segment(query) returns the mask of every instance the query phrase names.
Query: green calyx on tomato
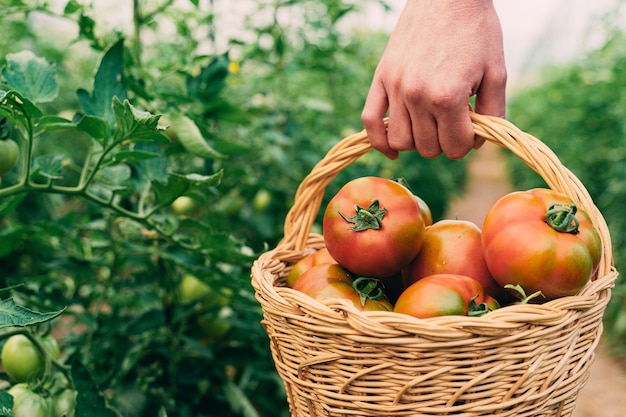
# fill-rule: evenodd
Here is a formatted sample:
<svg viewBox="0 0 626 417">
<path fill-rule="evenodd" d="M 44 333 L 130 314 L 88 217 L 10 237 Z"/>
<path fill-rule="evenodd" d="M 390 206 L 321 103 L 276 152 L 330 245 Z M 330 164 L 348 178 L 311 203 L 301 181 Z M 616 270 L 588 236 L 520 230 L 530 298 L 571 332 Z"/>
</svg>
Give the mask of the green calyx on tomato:
<svg viewBox="0 0 626 417">
<path fill-rule="evenodd" d="M 570 205 L 556 202 L 551 205 L 546 213 L 545 219 L 547 224 L 551 226 L 555 230 L 559 232 L 570 233 L 578 233 L 579 222 L 576 216 L 577 208 L 575 204 Z"/>
<path fill-rule="evenodd" d="M 359 296 L 361 301 L 361 305 L 364 307 L 367 300 L 378 300 L 386 296 L 385 295 L 384 288 L 382 284 L 379 279 L 368 277 L 360 277 L 353 280 L 352 286 Z"/>
<path fill-rule="evenodd" d="M 340 211 L 339 213 L 347 222 L 355 224 L 348 230 L 358 231 L 371 230 L 376 230 L 382 228 L 382 220 L 387 211 L 386 209 L 381 209 L 380 204 L 378 199 L 374 199 L 369 207 L 366 209 L 356 205 L 354 207 L 356 214 L 351 217 L 345 217 Z"/>
</svg>

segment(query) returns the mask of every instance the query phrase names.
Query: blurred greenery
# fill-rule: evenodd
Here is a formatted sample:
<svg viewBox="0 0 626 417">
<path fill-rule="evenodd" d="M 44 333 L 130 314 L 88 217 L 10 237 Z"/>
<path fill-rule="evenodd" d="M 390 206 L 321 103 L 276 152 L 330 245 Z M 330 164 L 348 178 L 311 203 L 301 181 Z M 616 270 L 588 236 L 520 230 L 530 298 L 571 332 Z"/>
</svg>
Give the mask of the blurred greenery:
<svg viewBox="0 0 626 417">
<path fill-rule="evenodd" d="M 605 44 L 582 59 L 564 66 L 546 68 L 536 85 L 518 92 L 509 103 L 509 117 L 517 126 L 545 142 L 559 157 L 562 163 L 572 171 L 583 183 L 606 220 L 610 230 L 616 266 L 619 272 L 626 266 L 626 220 L 623 209 L 626 202 L 626 35 L 621 27 L 611 24 L 611 19 L 604 26 Z M 605 316 L 605 336 L 612 353 L 626 355 L 626 286 L 622 278 L 618 280 Z M 522 189 L 545 185 L 543 181 L 532 171 L 525 168 L 518 158 L 510 158 L 509 171 L 514 187 Z"/>
</svg>

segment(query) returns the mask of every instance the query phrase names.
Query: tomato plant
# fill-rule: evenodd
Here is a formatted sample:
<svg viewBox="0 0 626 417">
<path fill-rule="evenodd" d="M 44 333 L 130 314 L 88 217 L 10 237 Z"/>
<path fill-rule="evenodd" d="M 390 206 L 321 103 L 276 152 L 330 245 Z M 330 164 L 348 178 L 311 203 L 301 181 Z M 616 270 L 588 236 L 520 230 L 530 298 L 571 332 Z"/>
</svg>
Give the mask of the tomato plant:
<svg viewBox="0 0 626 417">
<path fill-rule="evenodd" d="M 337 263 L 332 257 L 326 248 L 321 248 L 315 252 L 304 257 L 293 266 L 286 279 L 286 286 L 292 287 L 301 275 L 313 266 L 315 265 L 329 263 Z"/>
<path fill-rule="evenodd" d="M 483 287 L 487 293 L 497 298 L 504 292 L 501 286 L 493 279 L 484 259 L 481 242 L 481 230 L 475 223 L 465 220 L 445 219 L 437 222 L 426 229 L 422 246 L 418 254 L 402 272 L 404 285 L 407 287 L 418 280 L 429 275 L 445 273 L 466 275 L 478 281 Z"/>
<path fill-rule="evenodd" d="M 380 278 L 390 277 L 397 273 L 413 259 L 420 249 L 425 231 L 425 227 L 418 202 L 413 194 L 407 188 L 392 180 L 376 177 L 361 177 L 346 183 L 330 201 L 324 213 L 323 224 L 324 239 L 329 252 L 338 263 L 356 275 L 369 276 Z"/>
<path fill-rule="evenodd" d="M 386 296 L 382 284 L 378 279 L 367 277 L 356 277 L 339 264 L 319 264 L 312 267 L 302 274 L 300 278 L 296 281 L 293 288 L 304 293 L 317 300 L 338 298 L 350 300 L 359 310 L 370 311 L 378 310 L 383 311 L 391 311 L 393 307 Z"/>
<path fill-rule="evenodd" d="M 5 342 L 1 353 L 2 365 L 5 371 L 14 382 L 25 382 L 36 378 L 42 375 L 45 367 L 45 357 L 31 341 L 28 337 L 22 334 L 16 334 L 9 337 Z M 58 343 L 53 337 L 48 335 L 39 339 L 40 342 L 46 353 L 54 359 L 60 358 L 60 351 Z"/>
<path fill-rule="evenodd" d="M 54 410 L 54 406 L 50 397 L 45 397 L 31 390 L 27 384 L 16 384 L 7 391 L 13 396 L 13 413 L 15 417 L 57 417 Z"/>
<path fill-rule="evenodd" d="M 486 294 L 483 288 L 479 282 L 467 276 L 458 274 L 435 274 L 423 278 L 407 287 L 400 295 L 394 307 L 394 312 L 406 314 L 419 318 L 425 318 L 449 315 L 460 315 L 479 316 L 496 309 L 500 306 L 496 299 Z"/>
<path fill-rule="evenodd" d="M 575 294 L 587 283 L 600 261 L 602 246 L 601 240 L 587 213 L 579 209 L 569 197 L 549 189 L 538 188 L 525 191 L 513 192 L 503 197 L 495 203 L 487 214 L 483 225 L 482 236 L 482 244 L 487 265 L 495 280 L 503 286 L 508 284 L 521 286 L 528 294 L 541 291 L 546 299 L 550 299 Z"/>
</svg>

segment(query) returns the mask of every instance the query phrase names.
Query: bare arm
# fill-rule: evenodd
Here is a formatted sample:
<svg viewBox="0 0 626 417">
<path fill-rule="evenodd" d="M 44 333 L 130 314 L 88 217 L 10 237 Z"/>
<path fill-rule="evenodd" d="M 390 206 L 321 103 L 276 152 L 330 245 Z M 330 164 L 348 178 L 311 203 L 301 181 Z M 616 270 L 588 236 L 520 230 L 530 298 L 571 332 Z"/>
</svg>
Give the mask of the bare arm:
<svg viewBox="0 0 626 417">
<path fill-rule="evenodd" d="M 452 159 L 462 158 L 473 148 L 483 144 L 475 142 L 470 115 L 469 98 L 476 94 L 475 109 L 478 113 L 504 117 L 505 109 L 506 68 L 504 59 L 502 33 L 500 22 L 491 0 L 408 0 L 375 72 L 362 114 L 362 120 L 373 147 L 394 160 L 402 150 L 417 150 L 422 156 L 430 158 L 443 154 Z M 385 129 L 383 118 L 388 111 L 389 127 Z"/>
</svg>

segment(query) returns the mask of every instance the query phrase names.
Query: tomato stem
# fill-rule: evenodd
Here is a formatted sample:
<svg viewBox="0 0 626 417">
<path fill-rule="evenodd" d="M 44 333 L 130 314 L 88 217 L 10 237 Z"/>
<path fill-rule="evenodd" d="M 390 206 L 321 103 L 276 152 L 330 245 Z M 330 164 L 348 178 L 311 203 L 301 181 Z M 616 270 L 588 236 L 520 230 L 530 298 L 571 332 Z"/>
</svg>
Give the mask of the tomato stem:
<svg viewBox="0 0 626 417">
<path fill-rule="evenodd" d="M 493 310 L 485 303 L 476 303 L 476 298 L 479 296 L 474 296 L 470 301 L 467 315 L 470 317 L 479 317 Z"/>
<path fill-rule="evenodd" d="M 367 209 L 361 207 L 357 205 L 354 206 L 356 213 L 353 217 L 346 217 L 340 212 L 341 217 L 348 222 L 354 224 L 349 230 L 357 231 L 372 230 L 376 230 L 382 228 L 382 219 L 387 212 L 387 209 L 380 209 L 379 199 L 374 199 Z"/>
<path fill-rule="evenodd" d="M 520 304 L 528 304 L 531 300 L 540 296 L 544 296 L 541 291 L 537 291 L 529 295 L 528 296 L 522 286 L 510 284 L 507 284 L 503 287 L 506 289 L 510 289 L 519 300 L 520 298 Z"/>
<path fill-rule="evenodd" d="M 574 204 L 570 205 L 562 203 L 556 202 L 551 205 L 546 213 L 545 218 L 546 223 L 552 227 L 555 231 L 566 233 L 578 233 L 579 221 L 575 215 L 577 211 L 577 206 Z"/>
<path fill-rule="evenodd" d="M 379 300 L 385 296 L 383 284 L 378 279 L 370 277 L 359 277 L 353 281 L 352 287 L 356 291 L 360 298 L 361 305 L 364 306 L 367 300 Z"/>
</svg>

